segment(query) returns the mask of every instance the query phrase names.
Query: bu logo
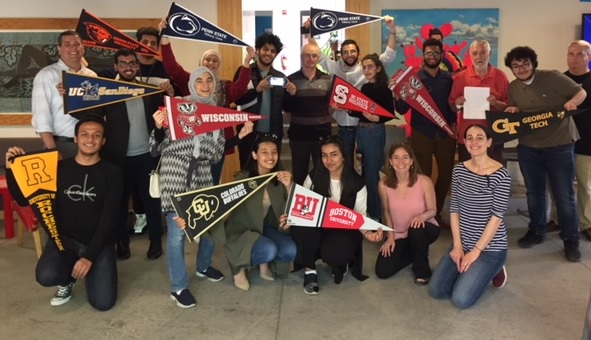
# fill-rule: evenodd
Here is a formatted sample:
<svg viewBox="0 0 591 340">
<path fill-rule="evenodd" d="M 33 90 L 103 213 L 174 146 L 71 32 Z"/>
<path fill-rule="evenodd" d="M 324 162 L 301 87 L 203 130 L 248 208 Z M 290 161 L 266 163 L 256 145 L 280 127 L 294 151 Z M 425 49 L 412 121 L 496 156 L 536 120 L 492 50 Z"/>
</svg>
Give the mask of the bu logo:
<svg viewBox="0 0 591 340">
<path fill-rule="evenodd" d="M 319 200 L 318 198 L 310 197 L 299 194 L 295 194 L 295 202 L 294 207 L 292 210 L 292 215 L 301 218 L 309 220 L 314 220 L 318 206 Z"/>
</svg>

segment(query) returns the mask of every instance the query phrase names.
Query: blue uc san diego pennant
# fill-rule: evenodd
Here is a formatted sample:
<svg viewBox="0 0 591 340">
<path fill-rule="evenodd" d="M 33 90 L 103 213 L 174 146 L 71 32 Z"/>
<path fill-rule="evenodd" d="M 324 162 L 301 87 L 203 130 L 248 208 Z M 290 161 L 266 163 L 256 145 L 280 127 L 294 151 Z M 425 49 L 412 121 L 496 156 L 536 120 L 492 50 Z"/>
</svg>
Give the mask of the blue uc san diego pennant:
<svg viewBox="0 0 591 340">
<path fill-rule="evenodd" d="M 127 100 L 138 98 L 163 92 L 159 87 L 141 84 L 96 77 L 86 76 L 63 71 L 62 76 L 62 83 L 65 91 L 64 100 L 64 114 L 70 114 Z"/>
<path fill-rule="evenodd" d="M 162 32 L 162 34 L 172 37 L 190 40 L 194 40 L 236 46 L 249 46 L 245 42 L 204 19 L 187 9 L 173 2 L 168 13 L 167 27 Z"/>
</svg>

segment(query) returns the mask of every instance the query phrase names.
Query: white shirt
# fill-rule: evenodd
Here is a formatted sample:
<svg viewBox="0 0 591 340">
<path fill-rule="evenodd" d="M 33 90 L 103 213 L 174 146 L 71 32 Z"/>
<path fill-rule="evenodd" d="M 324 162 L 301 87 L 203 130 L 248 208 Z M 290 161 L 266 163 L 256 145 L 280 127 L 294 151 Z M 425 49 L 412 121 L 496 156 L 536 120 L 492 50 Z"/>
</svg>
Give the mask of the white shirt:
<svg viewBox="0 0 591 340">
<path fill-rule="evenodd" d="M 330 74 L 339 76 L 354 86 L 358 89 L 368 81 L 363 74 L 361 62 L 359 62 L 352 66 L 347 66 L 342 59 L 338 61 L 331 60 L 322 54 L 319 64 Z M 349 116 L 347 112 L 342 110 L 337 110 L 333 113 L 333 117 L 339 126 L 357 126 L 359 120 L 358 118 Z M 388 46 L 379 58 L 385 68 L 386 67 L 393 62 L 396 56 L 396 51 Z"/>
<path fill-rule="evenodd" d="M 59 93 L 56 87 L 58 83 L 62 82 L 62 71 L 68 71 L 87 76 L 97 76 L 95 72 L 83 66 L 78 73 L 72 70 L 60 59 L 58 62 L 47 66 L 40 70 L 34 78 L 32 94 L 32 125 L 37 133 L 47 132 L 51 133 L 55 136 L 74 137 L 74 127 L 78 120 L 70 115 L 64 114 L 63 103 L 64 99 Z"/>
<path fill-rule="evenodd" d="M 365 185 L 356 193 L 356 199 L 355 203 L 354 210 L 366 217 L 367 203 L 367 190 Z M 331 195 L 330 199 L 338 203 L 340 202 L 342 189 L 341 181 L 330 178 L 330 191 Z M 312 190 L 312 181 L 309 174 L 304 181 L 303 186 L 308 189 Z"/>
</svg>

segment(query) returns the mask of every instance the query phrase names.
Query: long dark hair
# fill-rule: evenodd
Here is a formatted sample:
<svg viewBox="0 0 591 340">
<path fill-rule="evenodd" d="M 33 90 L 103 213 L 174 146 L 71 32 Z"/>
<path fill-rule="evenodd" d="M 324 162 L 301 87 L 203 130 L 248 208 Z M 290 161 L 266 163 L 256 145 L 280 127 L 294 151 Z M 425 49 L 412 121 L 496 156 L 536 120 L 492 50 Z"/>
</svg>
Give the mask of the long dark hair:
<svg viewBox="0 0 591 340">
<path fill-rule="evenodd" d="M 256 153 L 259 149 L 260 144 L 265 143 L 274 143 L 279 151 L 279 141 L 276 135 L 270 134 L 258 134 L 253 145 L 252 151 Z M 251 153 L 245 166 L 239 173 L 247 173 L 249 177 L 254 177 L 260 175 L 258 171 L 258 165 L 257 161 L 253 158 Z M 275 172 L 282 169 L 280 162 L 279 156 L 276 164 L 270 172 Z"/>
<path fill-rule="evenodd" d="M 400 143 L 398 144 L 394 144 L 390 147 L 386 161 L 385 167 L 385 171 L 384 184 L 388 187 L 396 189 L 398 185 L 398 179 L 396 174 L 389 162 L 394 153 L 399 149 L 404 149 L 408 154 L 413 163 L 409 170 L 409 180 L 408 187 L 411 187 L 417 182 L 418 178 L 422 173 L 413 150 L 408 144 L 404 143 Z"/>
<path fill-rule="evenodd" d="M 340 180 L 342 188 L 341 191 L 341 197 L 347 197 L 350 195 L 356 194 L 354 183 L 356 183 L 355 178 L 356 174 L 351 163 L 346 154 L 344 146 L 340 138 L 336 135 L 333 135 L 321 140 L 320 148 L 331 144 L 337 146 L 344 160 L 343 168 Z M 313 170 L 311 171 L 310 176 L 312 180 L 313 186 L 312 190 L 325 197 L 330 197 L 333 195 L 330 191 L 330 172 L 326 168 L 320 159 Z"/>
<path fill-rule="evenodd" d="M 363 57 L 362 62 L 366 60 L 371 60 L 375 64 L 376 68 L 379 66 L 380 70 L 376 75 L 376 80 L 374 84 L 372 84 L 376 87 L 387 87 L 389 82 L 388 76 L 385 69 L 383 64 L 376 53 L 365 55 L 367 56 Z"/>
</svg>

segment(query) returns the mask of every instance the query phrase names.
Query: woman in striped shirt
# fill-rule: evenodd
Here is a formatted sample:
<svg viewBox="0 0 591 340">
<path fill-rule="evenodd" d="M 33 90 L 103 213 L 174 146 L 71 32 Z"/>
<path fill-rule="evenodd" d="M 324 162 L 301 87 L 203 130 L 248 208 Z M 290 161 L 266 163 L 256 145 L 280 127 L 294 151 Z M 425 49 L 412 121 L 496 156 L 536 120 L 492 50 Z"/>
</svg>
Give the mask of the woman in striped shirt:
<svg viewBox="0 0 591 340">
<path fill-rule="evenodd" d="M 511 178 L 502 164 L 487 156 L 487 149 L 491 146 L 492 142 L 484 127 L 476 124 L 468 127 L 464 135 L 466 147 L 471 156 L 470 160 L 456 165 L 453 170 L 450 209 L 450 218 L 453 243 L 450 253 L 444 255 L 433 275 L 430 287 L 430 295 L 438 299 L 450 297 L 454 305 L 461 309 L 469 308 L 481 297 L 490 281 L 500 278 L 502 283 L 498 287 L 504 285 L 506 277 L 504 266 L 507 254 L 507 235 L 503 219 L 507 207 L 510 190 Z"/>
</svg>

